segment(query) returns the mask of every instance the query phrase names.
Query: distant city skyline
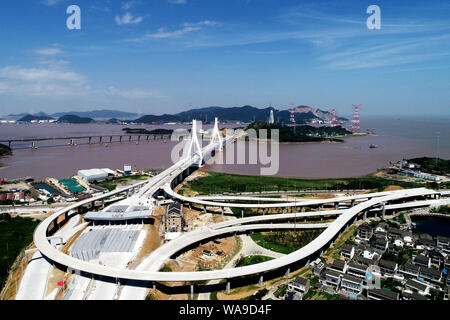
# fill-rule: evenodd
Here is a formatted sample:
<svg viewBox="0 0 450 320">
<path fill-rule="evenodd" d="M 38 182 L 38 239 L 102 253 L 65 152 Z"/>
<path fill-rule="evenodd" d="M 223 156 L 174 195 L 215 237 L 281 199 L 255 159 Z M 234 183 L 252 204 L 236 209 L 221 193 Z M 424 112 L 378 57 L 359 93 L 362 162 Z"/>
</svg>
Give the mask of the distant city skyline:
<svg viewBox="0 0 450 320">
<path fill-rule="evenodd" d="M 346 1 L 242 0 L 159 0 L 155 1 L 133 0 L 96 0 L 88 1 L 48 0 L 6 0 L 1 3 L 0 18 L 2 49 L 0 53 L 0 115 L 37 112 L 89 111 L 103 109 L 119 110 L 141 114 L 171 114 L 191 109 L 211 106 L 236 107 L 250 105 L 260 108 L 272 106 L 278 109 L 288 109 L 291 102 L 325 110 L 337 109 L 339 116 L 350 116 L 353 104 L 362 104 L 362 115 L 450 115 L 450 2 L 433 0 L 433 5 L 424 1 L 373 1 L 350 0 Z M 74 4 L 81 8 L 81 30 L 70 30 L 66 27 L 67 7 Z M 365 10 L 374 3 L 381 8 L 381 30 L 368 30 L 366 20 L 370 15 Z"/>
</svg>

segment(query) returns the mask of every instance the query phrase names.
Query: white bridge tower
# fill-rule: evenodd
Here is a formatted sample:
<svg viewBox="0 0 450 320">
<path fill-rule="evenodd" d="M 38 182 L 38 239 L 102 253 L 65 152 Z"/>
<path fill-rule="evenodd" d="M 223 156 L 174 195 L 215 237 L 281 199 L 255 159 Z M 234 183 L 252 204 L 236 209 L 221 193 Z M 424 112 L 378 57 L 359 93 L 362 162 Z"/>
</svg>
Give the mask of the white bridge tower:
<svg viewBox="0 0 450 320">
<path fill-rule="evenodd" d="M 219 148 L 217 149 L 219 152 L 223 152 L 223 141 L 222 136 L 219 129 L 218 119 L 216 116 L 215 121 L 215 123 L 211 139 L 211 144 L 217 143 L 219 144 Z"/>
<path fill-rule="evenodd" d="M 203 167 L 204 165 L 204 161 L 203 156 L 202 149 L 199 142 L 197 134 L 197 122 L 196 120 L 192 120 L 192 125 L 191 136 L 188 149 L 187 148 L 186 158 L 189 158 L 198 154 L 200 158 L 199 157 L 198 167 Z M 193 149 L 194 147 L 194 153 L 192 154 Z"/>
</svg>

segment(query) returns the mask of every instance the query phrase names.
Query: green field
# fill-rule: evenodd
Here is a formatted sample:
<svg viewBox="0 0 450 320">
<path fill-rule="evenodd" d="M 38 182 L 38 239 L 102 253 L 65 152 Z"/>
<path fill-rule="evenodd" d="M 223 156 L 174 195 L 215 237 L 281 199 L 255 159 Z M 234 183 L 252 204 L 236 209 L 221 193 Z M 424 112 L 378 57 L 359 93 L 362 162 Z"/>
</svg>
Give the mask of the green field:
<svg viewBox="0 0 450 320">
<path fill-rule="evenodd" d="M 236 267 L 242 267 L 246 266 L 260 263 L 268 261 L 275 259 L 274 258 L 266 256 L 258 255 L 253 255 L 251 256 L 247 256 L 242 258 L 237 262 Z"/>
<path fill-rule="evenodd" d="M 295 232 L 291 231 L 268 232 L 260 233 L 254 233 L 250 235 L 253 241 L 254 241 L 259 245 L 267 249 L 277 252 L 285 254 L 289 254 L 299 249 L 307 244 L 313 240 L 322 233 L 322 230 L 303 230 Z"/>
<path fill-rule="evenodd" d="M 30 245 L 33 239 L 33 232 L 39 222 L 31 219 L 18 217 L 12 218 L 7 214 L 1 214 L 0 217 L 0 286 L 2 289 L 8 276 L 8 272 L 16 259 L 22 251 L 29 245 Z"/>
<path fill-rule="evenodd" d="M 256 176 L 229 174 L 213 172 L 208 172 L 208 176 L 202 177 L 186 183 L 182 188 L 183 192 L 187 189 L 197 192 L 202 195 L 211 194 L 251 192 L 274 191 L 280 192 L 288 190 L 324 190 L 328 189 L 333 190 L 372 189 L 380 189 L 392 185 L 397 185 L 406 188 L 422 187 L 424 185 L 417 183 L 400 181 L 372 176 L 365 176 L 353 178 L 306 179 L 260 176 Z"/>
<path fill-rule="evenodd" d="M 136 180 L 145 180 L 151 178 L 150 176 L 146 175 L 131 175 L 133 176 L 129 176 L 117 178 L 110 181 L 104 181 L 96 184 L 99 186 L 106 188 L 110 191 L 114 190 L 118 184 L 119 185 L 121 183 Z"/>
</svg>

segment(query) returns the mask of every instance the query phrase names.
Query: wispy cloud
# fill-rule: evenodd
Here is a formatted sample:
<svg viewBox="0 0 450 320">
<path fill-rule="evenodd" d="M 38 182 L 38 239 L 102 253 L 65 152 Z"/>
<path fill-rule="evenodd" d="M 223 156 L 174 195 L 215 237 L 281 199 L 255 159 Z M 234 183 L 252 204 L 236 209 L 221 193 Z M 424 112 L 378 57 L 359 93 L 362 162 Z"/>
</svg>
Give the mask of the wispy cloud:
<svg viewBox="0 0 450 320">
<path fill-rule="evenodd" d="M 138 17 L 134 17 L 131 13 L 127 12 L 122 17 L 118 16 L 115 17 L 115 22 L 119 25 L 133 24 L 137 24 L 143 21 L 144 18 L 142 16 Z"/>
<path fill-rule="evenodd" d="M 122 4 L 122 10 L 130 10 L 130 9 L 135 7 L 137 3 L 137 1 L 135 0 L 132 0 L 124 2 Z"/>
<path fill-rule="evenodd" d="M 39 55 L 43 55 L 48 56 L 57 55 L 62 53 L 62 51 L 60 48 L 54 47 L 49 47 L 45 48 L 39 48 L 34 50 L 35 53 Z"/>
<path fill-rule="evenodd" d="M 42 0 L 42 3 L 47 6 L 53 6 L 63 1 L 64 0 Z"/>
<path fill-rule="evenodd" d="M 118 89 L 113 86 L 110 86 L 106 91 L 106 95 L 119 96 L 128 99 L 141 99 L 150 98 L 167 99 L 168 97 L 160 92 L 161 91 L 153 90 L 145 90 L 137 88 L 130 89 L 128 90 Z"/>
<path fill-rule="evenodd" d="M 60 70 L 49 68 L 25 68 L 18 66 L 8 66 L 0 69 L 0 92 L 18 95 L 47 96 L 74 96 L 79 95 L 87 88 L 86 83 L 87 81 L 85 77 L 77 73 L 70 71 Z"/>
<path fill-rule="evenodd" d="M 139 41 L 151 39 L 164 39 L 178 37 L 192 32 L 199 31 L 203 29 L 203 27 L 215 26 L 219 24 L 218 22 L 208 20 L 204 20 L 199 22 L 193 23 L 187 23 L 181 24 L 182 28 L 175 29 L 170 31 L 165 28 L 158 28 L 157 32 L 145 34 L 143 37 L 133 39 L 129 39 L 129 41 Z"/>
<path fill-rule="evenodd" d="M 169 3 L 174 4 L 186 4 L 187 2 L 187 0 L 168 0 Z"/>
</svg>

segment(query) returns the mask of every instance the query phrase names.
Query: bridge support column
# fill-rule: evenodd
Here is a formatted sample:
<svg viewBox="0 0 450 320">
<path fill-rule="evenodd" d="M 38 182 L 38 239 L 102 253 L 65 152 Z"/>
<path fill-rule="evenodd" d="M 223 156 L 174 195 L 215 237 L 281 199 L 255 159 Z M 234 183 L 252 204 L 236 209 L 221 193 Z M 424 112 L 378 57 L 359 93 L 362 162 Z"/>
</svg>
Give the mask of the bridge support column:
<svg viewBox="0 0 450 320">
<path fill-rule="evenodd" d="M 221 207 L 221 214 L 223 218 L 224 215 L 224 207 Z"/>
<path fill-rule="evenodd" d="M 99 141 L 100 144 L 102 144 L 103 138 L 104 137 L 100 136 Z"/>
<path fill-rule="evenodd" d="M 259 279 L 258 285 L 261 287 L 263 286 L 263 275 L 261 275 Z"/>
<path fill-rule="evenodd" d="M 339 203 L 335 203 L 334 206 L 334 210 L 338 210 Z"/>
<path fill-rule="evenodd" d="M 230 280 L 228 280 L 226 286 L 226 291 L 227 295 L 229 295 L 231 290 L 231 287 Z"/>
<path fill-rule="evenodd" d="M 156 293 L 156 283 L 154 282 L 152 282 L 152 288 L 155 293 Z"/>
<path fill-rule="evenodd" d="M 354 198 L 352 201 L 351 199 L 351 207 L 353 207 L 355 203 L 355 202 Z"/>
<path fill-rule="evenodd" d="M 110 136 L 110 143 L 112 143 L 112 140 L 113 138 L 114 137 Z"/>
<path fill-rule="evenodd" d="M 92 137 L 89 137 L 88 140 L 88 144 L 91 145 L 92 143 Z"/>
<path fill-rule="evenodd" d="M 191 283 L 190 285 L 191 295 L 191 299 L 195 298 L 194 297 L 194 284 Z"/>
<path fill-rule="evenodd" d="M 363 215 L 363 219 L 366 220 L 367 218 L 367 211 L 365 210 Z"/>
<path fill-rule="evenodd" d="M 285 274 L 286 278 L 289 278 L 290 276 L 290 268 L 288 268 Z"/>
<path fill-rule="evenodd" d="M 131 142 L 132 138 L 131 134 L 129 137 L 129 142 Z"/>
<path fill-rule="evenodd" d="M 126 198 L 130 197 L 129 196 L 129 191 L 131 190 L 127 190 L 126 193 Z"/>
<path fill-rule="evenodd" d="M 142 136 L 138 136 L 138 143 L 140 143 L 141 137 Z"/>
<path fill-rule="evenodd" d="M 318 208 L 319 213 L 320 212 L 322 208 L 322 205 L 319 205 Z"/>
<path fill-rule="evenodd" d="M 101 204 L 102 202 L 101 206 L 102 204 L 102 208 L 103 206 L 104 208 L 105 200 L 103 197 Z"/>
<path fill-rule="evenodd" d="M 122 136 L 119 137 L 119 141 L 121 144 L 122 140 Z"/>
<path fill-rule="evenodd" d="M 382 206 L 383 204 L 382 211 L 382 217 L 384 221 L 385 218 L 385 207 L 386 203 L 384 201 L 383 203 Z"/>
<path fill-rule="evenodd" d="M 304 213 L 305 211 L 305 207 L 302 207 L 302 208 L 301 212 Z"/>
<path fill-rule="evenodd" d="M 8 141 L 8 145 L 10 149 L 11 147 L 12 142 L 10 141 Z"/>
<path fill-rule="evenodd" d="M 203 208 L 204 213 L 206 213 L 206 205 L 204 205 Z"/>
<path fill-rule="evenodd" d="M 36 149 L 36 143 L 37 142 L 33 141 L 31 147 L 31 149 Z"/>
<path fill-rule="evenodd" d="M 150 140 L 149 139 L 149 135 L 146 136 L 146 141 Z"/>
</svg>

